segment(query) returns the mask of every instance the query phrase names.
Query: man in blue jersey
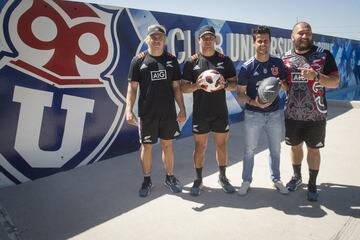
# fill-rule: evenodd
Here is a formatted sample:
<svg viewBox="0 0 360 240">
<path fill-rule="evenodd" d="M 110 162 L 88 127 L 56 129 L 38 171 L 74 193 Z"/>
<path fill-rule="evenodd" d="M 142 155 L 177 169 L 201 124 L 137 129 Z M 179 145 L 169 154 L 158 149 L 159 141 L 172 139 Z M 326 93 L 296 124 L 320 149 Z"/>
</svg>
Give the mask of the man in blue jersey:
<svg viewBox="0 0 360 240">
<path fill-rule="evenodd" d="M 128 75 L 128 81 L 129 81 L 127 94 L 126 119 L 128 123 L 139 127 L 139 131 L 141 146 L 140 157 L 144 176 L 144 180 L 139 191 L 140 197 L 145 197 L 149 194 L 152 187 L 152 183 L 150 177 L 152 165 L 152 146 L 160 139 L 162 150 L 162 156 L 166 172 L 165 185 L 169 187 L 172 192 L 180 192 L 182 187 L 173 174 L 174 164 L 174 156 L 172 140 L 180 134 L 178 123 L 185 121 L 186 117 L 184 102 L 180 87 L 181 74 L 177 58 L 164 51 L 166 40 L 166 32 L 164 27 L 156 24 L 148 27 L 148 32 L 145 41 L 148 46 L 148 50 L 140 53 L 134 57 L 131 63 Z M 133 108 L 136 98 L 138 87 L 140 91 L 138 103 L 138 111 L 139 119 L 138 121 L 133 112 Z M 175 100 L 179 107 L 179 114 L 176 113 Z"/>
<path fill-rule="evenodd" d="M 229 126 L 228 119 L 228 110 L 226 102 L 226 94 L 225 90 L 236 90 L 236 72 L 233 63 L 230 58 L 219 52 L 215 48 L 216 33 L 213 27 L 208 25 L 200 27 L 198 40 L 199 44 L 199 53 L 195 54 L 185 62 L 183 72 L 182 91 L 185 93 L 193 93 L 193 105 L 192 130 L 194 135 L 195 147 L 193 158 L 194 158 L 194 165 L 196 172 L 196 178 L 190 190 L 190 194 L 194 196 L 199 196 L 203 185 L 202 178 L 202 171 L 205 158 L 205 153 L 207 146 L 209 132 L 213 132 L 213 137 L 216 148 L 216 158 L 219 168 L 219 178 L 218 182 L 222 188 L 227 193 L 234 193 L 235 189 L 230 183 L 225 174 L 226 167 L 228 163 L 227 146 Z M 200 76 L 202 72 L 210 69 L 217 70 L 221 75 L 221 88 L 213 92 L 206 92 L 200 87 L 203 80 Z"/>
<path fill-rule="evenodd" d="M 283 58 L 288 74 L 286 85 L 288 89 L 287 94 L 287 101 L 285 111 L 286 144 L 291 145 L 291 158 L 294 172 L 292 177 L 286 186 L 291 191 L 295 191 L 298 186 L 302 184 L 301 165 L 304 156 L 303 149 L 303 143 L 305 142 L 307 149 L 307 159 L 309 170 L 309 176 L 307 198 L 310 201 L 318 201 L 318 194 L 316 181 L 320 165 L 320 148 L 324 148 L 325 142 L 326 121 L 327 113 L 327 104 L 325 94 L 325 88 L 336 88 L 339 83 L 339 75 L 337 66 L 333 56 L 329 51 L 317 46 L 313 45 L 313 40 L 311 26 L 305 22 L 298 22 L 293 28 L 291 37 L 293 42 L 294 48 L 287 52 Z"/>
<path fill-rule="evenodd" d="M 268 139 L 270 155 L 269 156 L 269 163 L 271 175 L 271 179 L 276 189 L 283 194 L 287 194 L 288 190 L 284 186 L 280 179 L 280 149 L 283 132 L 283 117 L 282 112 L 279 108 L 279 96 L 273 102 L 261 104 L 257 95 L 257 89 L 264 78 L 271 77 L 275 77 L 281 80 L 286 80 L 286 75 L 285 66 L 280 58 L 274 57 L 269 54 L 271 39 L 270 28 L 263 26 L 257 26 L 252 30 L 253 44 L 255 48 L 255 56 L 250 59 L 242 65 L 238 75 L 238 96 L 241 102 L 245 103 L 245 147 L 242 177 L 243 181 L 238 193 L 240 195 L 246 195 L 253 179 L 252 175 L 254 163 L 254 156 L 261 134 L 265 131 Z"/>
</svg>

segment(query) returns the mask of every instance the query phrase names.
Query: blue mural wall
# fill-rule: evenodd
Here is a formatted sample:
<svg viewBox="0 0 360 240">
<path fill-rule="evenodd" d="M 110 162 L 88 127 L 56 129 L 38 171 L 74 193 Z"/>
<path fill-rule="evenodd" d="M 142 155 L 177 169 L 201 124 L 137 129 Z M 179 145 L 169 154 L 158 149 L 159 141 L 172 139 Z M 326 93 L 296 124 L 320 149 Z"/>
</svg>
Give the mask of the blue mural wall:
<svg viewBox="0 0 360 240">
<path fill-rule="evenodd" d="M 127 73 L 132 57 L 146 48 L 144 42 L 147 26 L 156 23 L 164 25 L 167 30 L 167 50 L 175 55 L 182 67 L 185 60 L 197 51 L 197 31 L 203 24 L 211 24 L 217 31 L 217 49 L 230 56 L 238 70 L 243 62 L 254 54 L 251 33 L 251 24 L 148 11 L 57 0 L 2 0 L 0 6 L 0 187 L 21 183 L 138 150 L 139 146 L 137 129 L 126 123 L 124 114 L 127 85 Z M 359 68 L 360 50 L 358 41 L 314 34 L 314 39 L 317 44 L 333 52 L 341 72 L 341 85 L 337 90 L 328 91 L 328 97 L 335 99 L 359 100 Z M 290 30 L 272 27 L 271 53 L 280 56 L 291 48 Z M 242 106 L 235 97 L 236 92 L 227 92 L 230 122 L 242 121 L 243 116 Z M 192 94 L 184 94 L 188 118 L 182 126 L 182 137 L 191 135 L 191 116 Z"/>
</svg>

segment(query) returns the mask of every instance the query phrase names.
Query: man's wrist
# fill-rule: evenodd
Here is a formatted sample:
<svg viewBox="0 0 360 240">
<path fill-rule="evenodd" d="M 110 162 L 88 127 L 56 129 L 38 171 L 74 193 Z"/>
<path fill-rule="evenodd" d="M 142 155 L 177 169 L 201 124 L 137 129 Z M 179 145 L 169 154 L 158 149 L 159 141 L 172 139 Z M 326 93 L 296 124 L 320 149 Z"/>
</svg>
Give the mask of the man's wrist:
<svg viewBox="0 0 360 240">
<path fill-rule="evenodd" d="M 314 80 L 317 82 L 321 81 L 320 80 L 320 72 L 319 71 L 315 71 L 315 76 Z"/>
</svg>

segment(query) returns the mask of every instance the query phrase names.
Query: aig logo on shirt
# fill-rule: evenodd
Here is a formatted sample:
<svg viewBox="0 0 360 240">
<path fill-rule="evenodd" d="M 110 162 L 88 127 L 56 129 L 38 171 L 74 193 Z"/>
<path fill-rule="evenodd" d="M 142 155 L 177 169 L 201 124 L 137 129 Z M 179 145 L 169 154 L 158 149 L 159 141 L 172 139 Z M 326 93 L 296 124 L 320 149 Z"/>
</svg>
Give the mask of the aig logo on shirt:
<svg viewBox="0 0 360 240">
<path fill-rule="evenodd" d="M 302 76 L 300 72 L 295 72 L 291 73 L 291 78 L 292 82 L 296 83 L 307 82 L 307 79 L 306 79 Z"/>
<path fill-rule="evenodd" d="M 165 80 L 167 77 L 166 70 L 159 70 L 157 71 L 151 71 L 151 79 L 152 81 Z"/>
</svg>

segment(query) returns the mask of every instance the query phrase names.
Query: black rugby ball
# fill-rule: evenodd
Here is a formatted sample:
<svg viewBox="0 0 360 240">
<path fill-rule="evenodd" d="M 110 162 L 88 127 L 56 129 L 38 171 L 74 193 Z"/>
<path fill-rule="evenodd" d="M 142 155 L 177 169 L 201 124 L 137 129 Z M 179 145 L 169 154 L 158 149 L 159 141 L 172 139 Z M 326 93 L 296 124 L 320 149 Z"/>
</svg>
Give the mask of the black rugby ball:
<svg viewBox="0 0 360 240">
<path fill-rule="evenodd" d="M 273 77 L 269 77 L 264 79 L 263 79 L 261 83 L 258 88 L 258 99 L 259 103 L 263 104 L 267 103 L 271 103 L 275 100 L 278 95 L 280 88 L 279 80 L 277 78 Z"/>
</svg>

